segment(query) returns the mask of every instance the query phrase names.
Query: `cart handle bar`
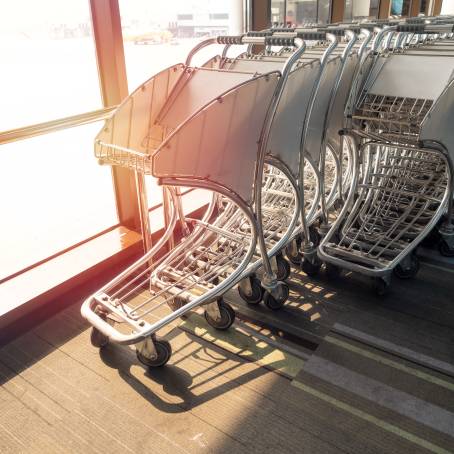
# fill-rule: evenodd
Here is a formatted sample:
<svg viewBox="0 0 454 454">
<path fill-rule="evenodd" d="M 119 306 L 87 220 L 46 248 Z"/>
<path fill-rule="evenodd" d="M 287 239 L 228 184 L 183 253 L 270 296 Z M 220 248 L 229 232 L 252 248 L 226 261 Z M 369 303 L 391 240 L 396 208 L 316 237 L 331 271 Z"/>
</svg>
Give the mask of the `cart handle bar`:
<svg viewBox="0 0 454 454">
<path fill-rule="evenodd" d="M 231 45 L 253 44 L 279 46 L 296 46 L 295 40 L 297 39 L 315 41 L 325 40 L 330 39 L 326 36 L 331 32 L 325 31 L 306 31 L 308 32 L 288 33 L 284 36 L 270 36 L 269 34 L 264 36 L 250 36 L 246 35 L 232 36 L 220 36 L 216 38 L 218 44 Z"/>
<path fill-rule="evenodd" d="M 398 24 L 395 30 L 397 32 L 405 32 L 423 34 L 427 34 L 431 33 L 433 34 L 446 33 L 450 33 L 454 32 L 454 26 L 452 22 L 451 23 L 441 24 Z"/>
</svg>

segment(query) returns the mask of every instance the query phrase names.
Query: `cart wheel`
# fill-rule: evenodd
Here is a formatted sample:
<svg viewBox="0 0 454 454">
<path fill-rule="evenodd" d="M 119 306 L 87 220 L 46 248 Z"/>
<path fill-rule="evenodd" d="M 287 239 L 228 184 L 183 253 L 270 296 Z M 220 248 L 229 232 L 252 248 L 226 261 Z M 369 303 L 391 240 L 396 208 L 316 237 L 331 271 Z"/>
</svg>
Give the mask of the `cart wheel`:
<svg viewBox="0 0 454 454">
<path fill-rule="evenodd" d="M 410 279 L 415 277 L 418 272 L 420 267 L 420 263 L 418 258 L 414 255 L 412 253 L 411 258 L 411 260 L 409 266 L 404 268 L 402 265 L 398 264 L 394 269 L 394 275 L 400 279 Z"/>
<path fill-rule="evenodd" d="M 374 282 L 374 284 L 375 292 L 380 296 L 385 296 L 389 291 L 390 287 L 390 283 L 385 280 L 382 278 L 376 278 Z"/>
<path fill-rule="evenodd" d="M 205 310 L 204 316 L 209 325 L 219 330 L 227 330 L 234 323 L 235 317 L 235 312 L 231 306 L 227 303 L 222 300 L 218 300 L 218 305 L 221 317 L 220 320 L 216 320 L 211 317 L 209 313 Z"/>
<path fill-rule="evenodd" d="M 345 203 L 342 199 L 338 198 L 333 202 L 333 208 L 338 211 L 342 210 L 343 207 Z"/>
<path fill-rule="evenodd" d="M 284 281 L 289 278 L 289 277 L 291 273 L 291 268 L 289 262 L 280 254 L 276 256 L 277 270 L 276 274 L 277 280 L 282 281 Z"/>
<path fill-rule="evenodd" d="M 439 245 L 439 251 L 442 256 L 449 257 L 454 257 L 454 249 L 451 249 L 448 244 L 444 241 L 441 241 Z"/>
<path fill-rule="evenodd" d="M 263 299 L 264 303 L 269 309 L 274 310 L 278 310 L 282 308 L 288 299 L 289 295 L 289 286 L 284 282 L 280 282 L 277 284 L 281 287 L 280 296 L 278 297 L 273 296 L 269 291 L 265 291 Z"/>
<path fill-rule="evenodd" d="M 90 341 L 93 347 L 101 349 L 108 345 L 110 339 L 106 336 L 100 331 L 97 328 L 93 327 L 90 334 Z M 101 318 L 105 321 L 107 320 L 107 314 L 104 312 L 102 312 L 97 309 L 95 309 L 95 313 Z"/>
<path fill-rule="evenodd" d="M 148 367 L 160 367 L 165 365 L 169 360 L 172 354 L 172 349 L 170 344 L 167 340 L 163 339 L 155 339 L 153 340 L 157 354 L 156 358 L 151 359 L 145 356 L 136 349 L 136 355 L 139 361 L 144 365 Z"/>
<path fill-rule="evenodd" d="M 431 248 L 435 248 L 439 245 L 441 240 L 441 236 L 439 232 L 439 226 L 435 226 L 429 233 L 421 242 L 421 245 L 424 247 Z"/>
<path fill-rule="evenodd" d="M 320 243 L 320 235 L 315 226 L 311 226 L 309 227 L 310 241 L 313 243 L 314 247 L 318 247 Z"/>
<path fill-rule="evenodd" d="M 184 306 L 187 302 L 186 300 L 182 298 L 177 296 L 167 302 L 167 304 L 172 311 L 175 311 L 179 309 Z"/>
<path fill-rule="evenodd" d="M 259 279 L 254 276 L 246 279 L 250 279 L 251 291 L 251 295 L 246 294 L 240 284 L 238 287 L 238 291 L 240 296 L 243 300 L 249 304 L 254 305 L 259 304 L 263 298 L 264 290 Z"/>
<path fill-rule="evenodd" d="M 109 341 L 109 338 L 99 331 L 97 328 L 93 327 L 91 331 L 90 338 L 90 339 L 92 346 L 100 349 L 103 348 L 108 345 Z"/>
<path fill-rule="evenodd" d="M 298 237 L 294 240 L 296 243 L 297 248 L 296 252 L 292 251 L 292 247 L 289 243 L 285 248 L 285 252 L 286 256 L 290 263 L 291 263 L 296 266 L 300 266 L 302 261 L 302 256 L 299 250 L 302 242 L 301 238 Z"/>
<path fill-rule="evenodd" d="M 301 265 L 301 267 L 302 271 L 310 277 L 314 277 L 314 276 L 318 275 L 319 271 L 320 271 L 321 265 L 320 263 L 315 263 L 315 264 L 306 259 L 304 259 Z"/>
<path fill-rule="evenodd" d="M 336 279 L 340 276 L 341 272 L 341 268 L 333 264 L 329 263 L 325 263 L 325 271 L 327 276 L 331 279 Z"/>
</svg>

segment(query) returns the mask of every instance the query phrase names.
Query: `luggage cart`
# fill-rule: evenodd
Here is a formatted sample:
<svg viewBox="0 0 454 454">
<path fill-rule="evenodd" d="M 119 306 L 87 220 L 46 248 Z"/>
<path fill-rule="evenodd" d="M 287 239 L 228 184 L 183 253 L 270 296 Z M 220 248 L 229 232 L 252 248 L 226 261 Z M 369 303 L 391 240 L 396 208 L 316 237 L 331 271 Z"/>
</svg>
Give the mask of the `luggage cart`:
<svg viewBox="0 0 454 454">
<path fill-rule="evenodd" d="M 168 341 L 157 337 L 157 332 L 191 310 L 203 305 L 207 322 L 218 329 L 227 329 L 234 322 L 235 312 L 221 297 L 237 280 L 247 266 L 254 252 L 260 231 L 252 206 L 261 186 L 266 138 L 290 68 L 295 60 L 290 58 L 282 74 L 275 71 L 259 75 L 194 67 L 190 65 L 193 55 L 202 48 L 211 44 L 243 44 L 248 41 L 243 37 L 222 37 L 204 41 L 191 52 L 185 64 L 175 65 L 149 79 L 125 100 L 106 123 L 95 142 L 95 154 L 103 164 L 120 166 L 159 178 L 170 199 L 169 223 L 163 236 L 143 257 L 85 301 L 80 312 L 93 326 L 91 341 L 94 346 L 103 348 L 109 341 L 120 344 L 135 344 L 138 360 L 149 367 L 163 366 L 171 357 L 171 347 Z M 201 219 L 183 219 L 176 190 L 180 186 L 207 189 L 217 194 Z M 182 226 L 183 238 L 166 253 L 164 247 L 174 232 L 179 219 Z M 270 267 L 265 251 L 264 265 Z M 146 209 L 142 216 L 149 216 Z"/>
<path fill-rule="evenodd" d="M 327 60 L 337 45 L 336 38 L 332 33 L 328 38 L 332 44 L 319 47 L 307 57 L 304 53 L 293 71 L 283 91 L 283 95 L 273 123 L 266 160 L 268 170 L 265 174 L 265 181 L 262 190 L 262 216 L 263 231 L 269 255 L 278 281 L 286 279 L 290 273 L 290 268 L 281 255 L 281 250 L 292 240 L 301 236 L 301 226 L 296 224 L 301 217 L 301 210 L 298 195 L 301 149 L 301 143 L 305 143 L 305 138 L 301 138 L 305 123 L 314 121 L 312 114 L 309 110 L 313 104 L 313 99 L 323 91 L 328 92 L 323 96 L 318 96 L 316 113 L 318 122 L 328 107 L 330 94 L 335 86 L 341 63 L 339 55 Z M 256 304 L 263 300 L 270 309 L 279 309 L 287 299 L 288 289 L 281 299 L 277 300 L 261 284 L 264 280 L 259 269 L 262 264 L 261 257 L 257 254 L 256 259 L 247 269 L 239 286 L 240 296 L 249 303 Z M 285 49 L 279 52 L 266 52 L 259 55 L 245 54 L 235 59 L 217 60 L 226 71 L 230 69 L 260 73 L 280 68 L 283 62 L 292 54 L 291 50 Z M 312 224 L 318 205 L 320 184 L 319 180 L 318 163 L 307 159 L 305 163 L 305 175 L 309 171 L 312 177 L 312 181 L 305 180 L 305 196 L 310 195 L 310 200 L 304 200 L 309 209 L 305 214 L 308 224 Z M 320 41 L 327 39 L 326 32 L 291 32 L 301 38 Z M 285 39 L 289 34 L 287 30 L 279 36 Z M 355 38 L 352 34 L 350 47 L 354 44 Z M 261 32 L 253 32 L 256 37 Z M 328 74 L 323 70 L 328 67 Z M 292 256 L 287 249 L 287 256 Z"/>
<path fill-rule="evenodd" d="M 321 243 L 318 252 L 321 259 L 333 265 L 374 277 L 378 293 L 383 294 L 389 286 L 393 268 L 402 277 L 411 277 L 418 271 L 418 263 L 412 251 L 436 224 L 446 210 L 448 219 L 440 230 L 447 248 L 451 249 L 454 245 L 452 210 L 454 142 L 448 122 L 452 121 L 454 88 L 452 77 L 454 59 L 444 56 L 408 55 L 404 52 L 380 55 L 376 58 L 358 101 L 353 116 L 353 129 L 346 135 L 352 147 L 356 149 L 354 183 L 340 216 Z M 442 30 L 452 31 L 452 26 L 400 25 L 389 31 L 397 32 L 438 33 Z"/>
</svg>

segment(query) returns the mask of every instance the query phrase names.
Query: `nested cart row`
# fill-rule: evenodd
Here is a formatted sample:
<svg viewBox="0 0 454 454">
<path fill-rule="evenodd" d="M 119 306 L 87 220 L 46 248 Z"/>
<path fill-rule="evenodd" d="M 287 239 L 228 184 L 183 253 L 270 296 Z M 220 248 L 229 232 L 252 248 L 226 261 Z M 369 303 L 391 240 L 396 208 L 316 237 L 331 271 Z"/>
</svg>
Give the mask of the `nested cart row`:
<svg viewBox="0 0 454 454">
<path fill-rule="evenodd" d="M 110 341 L 136 345 L 138 360 L 151 367 L 165 364 L 172 354 L 169 342 L 156 336 L 158 331 L 193 309 L 203 305 L 206 321 L 217 329 L 227 329 L 234 322 L 235 312 L 222 296 L 237 283 L 240 294 L 251 305 L 263 301 L 269 309 L 281 309 L 288 296 L 289 261 L 311 275 L 319 270 L 323 261 L 331 273 L 342 267 L 378 277 L 378 282 L 387 285 L 389 272 L 398 267 L 402 276 L 412 267 L 412 251 L 446 211 L 446 222 L 441 230 L 447 249 L 451 250 L 452 146 L 446 115 L 451 115 L 452 99 L 450 73 L 452 24 L 354 24 L 312 29 L 277 28 L 235 37 L 221 37 L 201 42 L 189 55 L 185 63 L 172 66 L 146 81 L 120 105 L 95 140 L 95 154 L 101 163 L 125 167 L 140 174 L 153 175 L 163 187 L 168 209 L 165 234 L 142 258 L 89 298 L 82 307 L 82 314 L 93 326 L 92 343 L 100 348 Z M 211 190 L 212 199 L 202 219 L 190 219 L 183 214 L 179 190 L 182 186 Z M 415 95 L 420 82 L 408 83 L 408 75 L 422 65 L 424 57 L 437 62 L 438 85 L 426 84 L 424 96 Z M 199 67 L 190 64 L 196 52 L 215 43 L 226 45 L 223 52 Z M 248 51 L 233 58 L 227 56 L 230 48 L 248 44 Z M 260 53 L 251 53 L 258 44 L 265 47 Z M 175 241 L 174 234 L 178 227 L 182 239 Z"/>
</svg>

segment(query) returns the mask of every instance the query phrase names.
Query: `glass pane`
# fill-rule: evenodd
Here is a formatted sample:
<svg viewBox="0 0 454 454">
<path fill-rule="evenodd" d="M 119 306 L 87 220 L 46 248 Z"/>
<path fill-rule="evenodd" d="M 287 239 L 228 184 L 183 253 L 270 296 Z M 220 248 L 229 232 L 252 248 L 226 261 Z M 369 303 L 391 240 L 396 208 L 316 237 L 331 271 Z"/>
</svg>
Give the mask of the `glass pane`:
<svg viewBox="0 0 454 454">
<path fill-rule="evenodd" d="M 441 14 L 446 15 L 450 15 L 454 14 L 454 0 L 443 0 L 441 12 Z"/>
<path fill-rule="evenodd" d="M 346 0 L 345 4 L 344 15 L 344 20 L 356 20 L 363 19 L 371 17 L 378 17 L 379 0 Z"/>
<path fill-rule="evenodd" d="M 53 0 L 20 0 L 8 1 L 4 0 L 0 15 L 0 37 L 1 73 L 0 96 L 2 107 L 0 111 L 0 130 L 6 130 L 97 109 L 102 107 L 99 85 L 95 52 L 88 1 L 74 0 L 57 1 Z"/>
<path fill-rule="evenodd" d="M 271 22 L 280 24 L 285 22 L 285 0 L 272 0 L 271 3 Z"/>
<path fill-rule="evenodd" d="M 194 1 L 180 0 L 176 1 L 160 0 L 119 0 L 120 7 L 129 91 L 131 91 L 158 72 L 177 63 L 184 62 L 189 52 L 196 44 L 209 37 L 228 34 L 236 35 L 243 31 L 243 0 L 216 0 Z M 153 177 L 147 175 L 146 179 L 148 203 L 150 208 L 162 203 L 162 192 Z M 201 65 L 213 56 L 222 52 L 223 46 L 213 45 L 199 52 L 194 60 L 194 65 Z M 229 50 L 229 55 L 235 55 L 245 50 L 245 46 L 236 46 Z"/>
<path fill-rule="evenodd" d="M 318 3 L 318 22 L 321 23 L 329 23 L 331 18 L 330 17 L 330 0 L 319 0 Z"/>
<path fill-rule="evenodd" d="M 118 223 L 110 167 L 98 165 L 93 153 L 93 139 L 104 123 L 99 122 L 0 146 L 2 161 L 0 168 L 0 184 L 2 221 L 0 225 L 0 279 L 92 236 Z"/>
<path fill-rule="evenodd" d="M 289 21 L 297 25 L 301 25 L 313 23 L 317 23 L 317 0 L 287 0 L 287 17 Z"/>
<path fill-rule="evenodd" d="M 161 0 L 119 0 L 120 7 L 128 81 L 130 91 L 158 72 L 170 66 L 180 62 L 184 62 L 190 50 L 199 42 L 209 37 L 230 34 L 234 35 L 243 32 L 243 0 L 215 0 L 195 1 L 179 0 L 175 1 Z M 203 50 L 195 61 L 195 64 L 202 64 L 221 50 L 223 46 L 211 46 Z"/>
<path fill-rule="evenodd" d="M 362 19 L 368 18 L 370 13 L 370 0 L 353 0 L 352 15 L 353 20 Z"/>
<path fill-rule="evenodd" d="M 393 15 L 400 15 L 402 14 L 403 0 L 393 0 L 391 1 L 391 5 L 390 14 Z"/>
<path fill-rule="evenodd" d="M 353 0 L 345 0 L 344 15 L 344 20 L 347 21 L 351 21 L 353 17 Z"/>
<path fill-rule="evenodd" d="M 410 4 L 411 0 L 392 0 L 391 5 L 391 15 L 406 16 L 410 13 L 409 12 Z"/>
<path fill-rule="evenodd" d="M 369 14 L 371 18 L 378 18 L 379 12 L 380 0 L 370 0 L 370 7 Z"/>
</svg>

